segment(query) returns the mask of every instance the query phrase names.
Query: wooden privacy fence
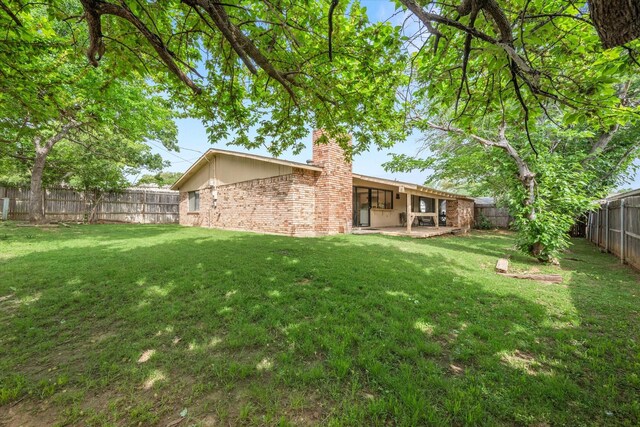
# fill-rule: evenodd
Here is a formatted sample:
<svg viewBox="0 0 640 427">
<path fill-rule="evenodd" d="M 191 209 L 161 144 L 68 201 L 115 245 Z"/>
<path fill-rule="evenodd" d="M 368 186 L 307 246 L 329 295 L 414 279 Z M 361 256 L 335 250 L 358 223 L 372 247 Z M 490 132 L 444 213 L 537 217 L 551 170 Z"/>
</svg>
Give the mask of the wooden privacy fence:
<svg viewBox="0 0 640 427">
<path fill-rule="evenodd" d="M 513 219 L 509 214 L 508 209 L 503 207 L 498 207 L 494 204 L 476 204 L 474 210 L 476 224 L 480 220 L 481 216 L 485 217 L 494 227 L 503 228 L 508 228 L 510 223 Z"/>
<path fill-rule="evenodd" d="M 609 252 L 620 258 L 623 263 L 627 263 L 640 270 L 640 190 L 631 191 L 606 200 L 601 204 L 600 209 L 589 213 L 587 224 L 587 239 Z"/>
<path fill-rule="evenodd" d="M 48 188 L 43 192 L 45 217 L 50 221 L 112 222 L 143 223 L 177 223 L 179 218 L 179 193 L 175 191 L 150 188 L 131 188 L 116 192 L 78 191 L 67 188 Z M 9 199 L 8 220 L 28 220 L 29 189 L 24 188 L 0 187 L 0 207 L 5 197 Z"/>
</svg>

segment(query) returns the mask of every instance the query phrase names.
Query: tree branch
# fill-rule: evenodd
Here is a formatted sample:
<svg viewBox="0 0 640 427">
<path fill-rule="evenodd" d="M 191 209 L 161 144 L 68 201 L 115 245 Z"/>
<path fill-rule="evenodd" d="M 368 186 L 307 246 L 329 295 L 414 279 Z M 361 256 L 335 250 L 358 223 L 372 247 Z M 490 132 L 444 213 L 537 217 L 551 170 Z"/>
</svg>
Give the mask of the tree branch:
<svg viewBox="0 0 640 427">
<path fill-rule="evenodd" d="M 8 6 L 6 6 L 4 2 L 0 0 L 0 9 L 4 10 L 11 19 L 20 27 L 24 26 L 23 25 L 19 19 L 11 10 Z"/>
<path fill-rule="evenodd" d="M 262 53 L 250 39 L 235 25 L 231 21 L 223 6 L 209 0 L 182 0 L 182 2 L 198 11 L 198 7 L 202 8 L 213 21 L 216 26 L 252 73 L 257 73 L 252 61 L 265 71 L 269 76 L 281 84 L 295 102 L 297 98 L 291 86 L 295 83 L 292 80 L 286 77 L 278 70 L 274 66 Z"/>
<path fill-rule="evenodd" d="M 513 38 L 511 34 L 511 28 L 504 14 L 496 3 L 492 1 L 486 1 L 482 8 L 491 14 L 501 33 L 501 39 L 496 39 L 485 33 L 475 28 L 470 27 L 450 18 L 440 15 L 432 13 L 426 11 L 413 0 L 400 0 L 401 3 L 415 15 L 423 24 L 431 26 L 433 22 L 439 23 L 462 31 L 478 39 L 497 46 L 503 49 L 508 56 L 513 60 L 524 73 L 530 74 L 535 76 L 540 73 L 528 65 L 525 59 L 518 54 L 513 46 Z"/>
<path fill-rule="evenodd" d="M 82 126 L 82 123 L 78 122 L 74 119 L 70 119 L 67 123 L 65 123 L 59 131 L 54 135 L 47 140 L 42 148 L 47 152 L 51 150 L 55 144 L 61 140 L 73 129 Z"/>
<path fill-rule="evenodd" d="M 89 30 L 90 45 L 87 51 L 87 56 L 92 65 L 97 66 L 99 61 L 105 50 L 103 40 L 101 25 L 101 15 L 112 15 L 124 19 L 136 27 L 136 28 L 148 41 L 171 72 L 190 88 L 197 94 L 201 93 L 202 89 L 195 84 L 180 68 L 176 63 L 174 54 L 167 47 L 159 35 L 153 32 L 128 8 L 123 1 L 120 6 L 101 0 L 81 0 Z"/>
<path fill-rule="evenodd" d="M 333 14 L 335 9 L 338 5 L 339 0 L 332 0 L 329 10 L 328 15 L 328 45 L 329 61 L 331 62 L 333 58 L 332 40 L 333 28 Z"/>
<path fill-rule="evenodd" d="M 456 133 L 472 139 L 478 142 L 485 147 L 496 147 L 505 151 L 512 159 L 515 162 L 518 169 L 518 175 L 519 179 L 528 192 L 528 198 L 526 202 L 527 206 L 533 204 L 535 200 L 535 173 L 532 172 L 527 164 L 515 148 L 510 143 L 506 137 L 506 125 L 503 121 L 499 129 L 499 137 L 498 141 L 493 141 L 474 134 L 468 133 L 459 128 L 453 127 L 449 125 L 445 126 L 435 124 L 431 122 L 426 122 L 431 128 L 447 132 Z M 535 210 L 532 210 L 528 218 L 535 219 Z"/>
<path fill-rule="evenodd" d="M 585 161 L 586 162 L 590 161 L 593 158 L 600 152 L 606 149 L 607 146 L 617 132 L 620 128 L 620 124 L 616 123 L 617 124 L 611 126 L 608 130 L 602 133 L 592 146 L 589 154 Z M 626 105 L 627 101 L 628 92 L 631 85 L 631 81 L 626 81 L 623 85 L 620 90 L 619 96 L 621 105 Z"/>
<path fill-rule="evenodd" d="M 531 148 L 537 157 L 538 153 L 531 139 L 528 123 L 529 119 L 529 110 L 522 96 L 520 89 L 514 64 L 514 62 L 511 62 L 511 67 L 512 83 L 513 83 L 516 96 L 520 104 L 523 109 L 524 115 L 524 122 L 525 130 L 528 142 Z"/>
</svg>

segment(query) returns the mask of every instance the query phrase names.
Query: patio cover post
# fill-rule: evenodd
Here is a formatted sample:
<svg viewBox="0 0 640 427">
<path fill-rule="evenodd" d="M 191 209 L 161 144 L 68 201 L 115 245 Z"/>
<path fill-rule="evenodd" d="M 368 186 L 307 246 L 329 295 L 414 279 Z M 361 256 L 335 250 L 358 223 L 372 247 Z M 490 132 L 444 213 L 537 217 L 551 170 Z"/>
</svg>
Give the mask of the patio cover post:
<svg viewBox="0 0 640 427">
<path fill-rule="evenodd" d="M 412 213 L 411 210 L 411 194 L 407 192 L 406 193 L 406 217 L 407 225 L 406 223 L 407 233 L 410 234 L 411 232 L 411 227 L 413 219 Z"/>
<path fill-rule="evenodd" d="M 435 198 L 435 211 L 436 215 L 434 221 L 435 224 L 435 228 L 439 228 L 440 206 L 440 200 L 439 198 Z"/>
</svg>

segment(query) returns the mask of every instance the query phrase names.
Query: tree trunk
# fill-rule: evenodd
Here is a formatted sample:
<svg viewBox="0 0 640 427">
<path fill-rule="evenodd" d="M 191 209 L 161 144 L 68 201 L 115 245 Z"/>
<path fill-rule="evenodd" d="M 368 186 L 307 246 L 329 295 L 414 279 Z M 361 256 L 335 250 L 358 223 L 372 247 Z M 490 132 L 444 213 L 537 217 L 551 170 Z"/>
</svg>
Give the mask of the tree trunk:
<svg viewBox="0 0 640 427">
<path fill-rule="evenodd" d="M 36 148 L 36 155 L 34 165 L 32 169 L 30 189 L 29 214 L 29 221 L 32 223 L 43 223 L 45 219 L 43 201 L 43 194 L 42 181 L 44 169 L 48 152 L 45 148 Z"/>
<path fill-rule="evenodd" d="M 640 37 L 640 0 L 589 0 L 590 15 L 604 48 L 610 48 L 621 45 Z"/>
<path fill-rule="evenodd" d="M 29 221 L 32 223 L 41 223 L 45 221 L 43 199 L 42 178 L 47 157 L 54 145 L 64 138 L 68 134 L 71 129 L 78 128 L 82 124 L 77 122 L 72 118 L 68 118 L 66 122 L 55 135 L 43 142 L 41 137 L 36 137 L 34 141 L 35 151 L 35 161 L 32 169 L 31 180 L 29 210 Z"/>
<path fill-rule="evenodd" d="M 518 169 L 518 178 L 525 190 L 526 197 L 523 201 L 523 206 L 528 210 L 527 219 L 530 221 L 535 221 L 537 216 L 534 204 L 536 201 L 536 185 L 535 174 L 530 168 L 525 160 L 511 144 L 506 136 L 506 124 L 503 122 L 499 128 L 499 140 L 490 140 L 474 134 L 469 134 L 461 129 L 452 127 L 450 125 L 442 126 L 429 122 L 429 126 L 432 128 L 464 135 L 478 142 L 485 147 L 496 147 L 504 150 L 515 163 Z M 529 254 L 541 260 L 541 255 L 545 248 L 543 244 L 538 241 L 533 244 L 529 249 Z"/>
</svg>

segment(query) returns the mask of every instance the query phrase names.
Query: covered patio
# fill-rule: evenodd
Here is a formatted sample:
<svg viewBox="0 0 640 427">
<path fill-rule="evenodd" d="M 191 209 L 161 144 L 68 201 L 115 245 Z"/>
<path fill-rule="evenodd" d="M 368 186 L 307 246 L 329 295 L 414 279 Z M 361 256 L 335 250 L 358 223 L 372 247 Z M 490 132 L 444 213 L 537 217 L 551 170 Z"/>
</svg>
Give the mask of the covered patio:
<svg viewBox="0 0 640 427">
<path fill-rule="evenodd" d="M 353 234 L 375 234 L 400 235 L 423 238 L 452 233 L 470 228 L 473 218 L 473 199 L 419 185 L 392 180 L 353 174 Z"/>
</svg>

